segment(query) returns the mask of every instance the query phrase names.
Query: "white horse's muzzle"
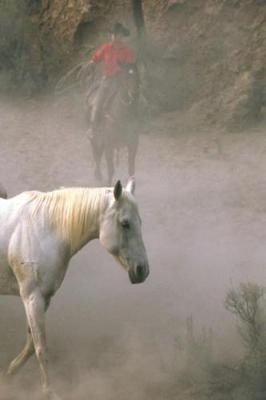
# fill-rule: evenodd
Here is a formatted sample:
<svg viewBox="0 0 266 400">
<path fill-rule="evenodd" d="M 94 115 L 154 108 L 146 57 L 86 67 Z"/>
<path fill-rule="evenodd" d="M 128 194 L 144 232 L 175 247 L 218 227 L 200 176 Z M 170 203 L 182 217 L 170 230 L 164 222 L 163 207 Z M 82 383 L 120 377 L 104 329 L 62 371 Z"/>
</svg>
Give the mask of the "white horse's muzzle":
<svg viewBox="0 0 266 400">
<path fill-rule="evenodd" d="M 131 267 L 128 271 L 129 278 L 131 283 L 134 284 L 141 283 L 145 281 L 149 274 L 149 268 L 148 264 L 145 265 L 139 264 L 138 263 L 135 267 Z"/>
</svg>

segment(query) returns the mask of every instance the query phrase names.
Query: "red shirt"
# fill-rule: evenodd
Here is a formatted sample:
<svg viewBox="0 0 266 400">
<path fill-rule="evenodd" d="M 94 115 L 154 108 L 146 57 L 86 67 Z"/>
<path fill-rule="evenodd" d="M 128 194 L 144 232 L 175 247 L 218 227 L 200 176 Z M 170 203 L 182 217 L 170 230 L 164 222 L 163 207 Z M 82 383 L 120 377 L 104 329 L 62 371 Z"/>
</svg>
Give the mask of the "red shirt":
<svg viewBox="0 0 266 400">
<path fill-rule="evenodd" d="M 121 69 L 118 63 L 127 63 L 129 64 L 134 62 L 134 55 L 133 51 L 121 42 L 119 42 L 114 45 L 113 43 L 107 43 L 102 45 L 96 52 L 92 57 L 92 60 L 96 63 L 103 60 L 104 66 L 104 77 L 111 77 L 117 75 Z"/>
</svg>

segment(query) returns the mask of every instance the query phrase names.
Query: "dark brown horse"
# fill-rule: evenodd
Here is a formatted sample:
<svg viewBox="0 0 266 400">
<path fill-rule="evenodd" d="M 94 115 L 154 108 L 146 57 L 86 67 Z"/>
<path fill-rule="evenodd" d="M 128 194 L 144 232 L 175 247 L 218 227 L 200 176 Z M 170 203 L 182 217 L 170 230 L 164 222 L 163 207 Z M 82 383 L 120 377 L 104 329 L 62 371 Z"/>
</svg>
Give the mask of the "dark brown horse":
<svg viewBox="0 0 266 400">
<path fill-rule="evenodd" d="M 137 68 L 135 64 L 129 65 L 124 65 L 121 72 L 117 78 L 117 85 L 112 97 L 106 100 L 99 123 L 99 125 L 95 139 L 91 142 L 93 155 L 95 162 L 95 175 L 97 179 L 102 179 L 101 162 L 103 155 L 105 156 L 107 168 L 107 183 L 111 185 L 114 173 L 114 160 L 115 152 L 123 147 L 127 149 L 128 157 L 128 172 L 131 177 L 135 172 L 135 161 L 138 145 L 138 131 L 137 127 L 138 119 L 139 79 Z M 88 106 L 88 113 L 90 113 L 92 103 L 94 99 L 97 88 L 95 88 L 89 96 L 87 104 Z"/>
</svg>

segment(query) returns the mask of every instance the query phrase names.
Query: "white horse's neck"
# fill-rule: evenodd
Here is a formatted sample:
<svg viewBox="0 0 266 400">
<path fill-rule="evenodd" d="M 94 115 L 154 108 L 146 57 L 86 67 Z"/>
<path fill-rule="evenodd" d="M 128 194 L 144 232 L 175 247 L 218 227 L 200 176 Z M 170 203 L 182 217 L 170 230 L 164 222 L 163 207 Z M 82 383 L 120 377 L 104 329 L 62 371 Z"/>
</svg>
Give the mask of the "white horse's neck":
<svg viewBox="0 0 266 400">
<path fill-rule="evenodd" d="M 91 189 L 81 188 L 75 188 L 73 189 L 64 189 L 46 193 L 37 194 L 34 200 L 32 212 L 37 216 L 42 216 L 43 222 L 48 219 L 49 223 L 53 228 L 59 238 L 63 240 L 69 245 L 71 256 L 73 255 L 89 241 L 99 237 L 100 220 L 101 216 L 108 204 L 110 190 L 107 188 L 95 188 Z"/>
<path fill-rule="evenodd" d="M 66 222 L 71 251 L 71 255 L 75 254 L 80 249 L 91 240 L 99 238 L 100 219 L 107 205 L 108 201 L 107 190 L 102 188 L 88 189 L 83 193 L 78 194 L 76 201 L 78 202 L 72 206 L 74 206 L 73 213 L 70 212 L 69 217 Z"/>
</svg>

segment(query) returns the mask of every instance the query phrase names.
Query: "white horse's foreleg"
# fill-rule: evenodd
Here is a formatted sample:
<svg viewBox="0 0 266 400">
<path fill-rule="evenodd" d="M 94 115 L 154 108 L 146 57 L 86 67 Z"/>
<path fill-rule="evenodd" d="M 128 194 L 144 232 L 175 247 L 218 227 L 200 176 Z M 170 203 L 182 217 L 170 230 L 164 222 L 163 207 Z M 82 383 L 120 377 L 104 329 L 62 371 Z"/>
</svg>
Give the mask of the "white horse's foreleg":
<svg viewBox="0 0 266 400">
<path fill-rule="evenodd" d="M 30 328 L 28 326 L 26 344 L 21 352 L 10 364 L 7 371 L 6 376 L 8 378 L 16 374 L 20 369 L 28 360 L 34 353 L 35 351 L 32 337 Z M 45 311 L 46 311 L 49 305 L 49 302 L 46 302 Z"/>
<path fill-rule="evenodd" d="M 22 295 L 22 299 L 24 304 L 27 317 L 28 323 L 30 327 L 36 356 L 39 363 L 41 375 L 41 379 L 43 391 L 47 398 L 52 399 L 58 399 L 55 393 L 51 390 L 49 381 L 47 365 L 47 352 L 46 343 L 45 320 L 45 313 L 47 305 L 47 302 L 44 298 L 39 288 L 35 288 L 31 293 L 25 296 Z"/>
<path fill-rule="evenodd" d="M 25 346 L 21 352 L 10 364 L 7 371 L 6 376 L 10 377 L 16 374 L 19 370 L 27 361 L 34 353 L 34 346 L 30 328 L 28 328 L 27 334 L 27 338 Z"/>
</svg>

